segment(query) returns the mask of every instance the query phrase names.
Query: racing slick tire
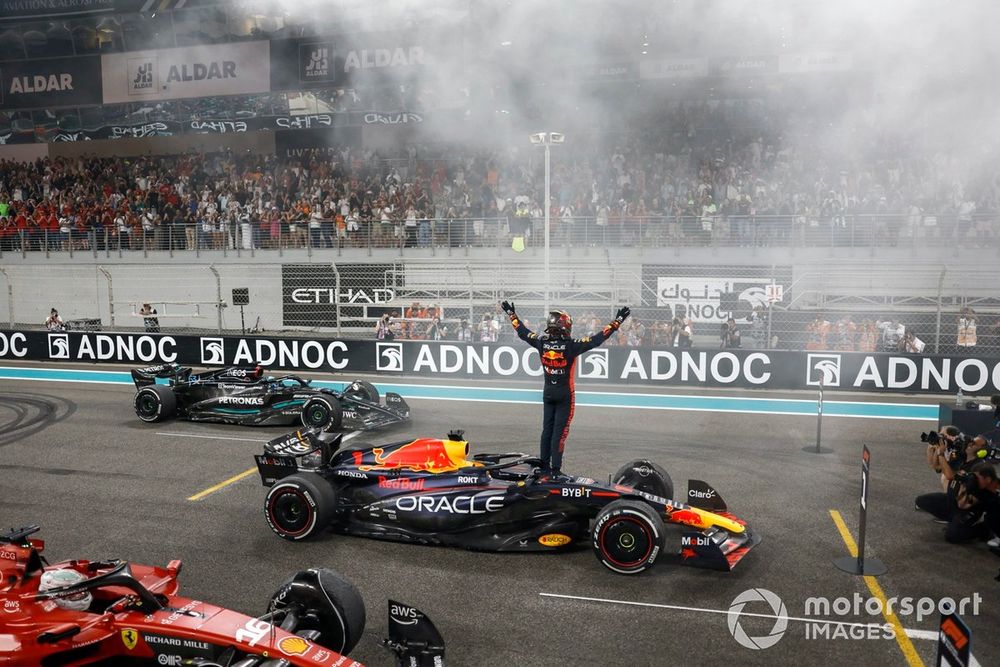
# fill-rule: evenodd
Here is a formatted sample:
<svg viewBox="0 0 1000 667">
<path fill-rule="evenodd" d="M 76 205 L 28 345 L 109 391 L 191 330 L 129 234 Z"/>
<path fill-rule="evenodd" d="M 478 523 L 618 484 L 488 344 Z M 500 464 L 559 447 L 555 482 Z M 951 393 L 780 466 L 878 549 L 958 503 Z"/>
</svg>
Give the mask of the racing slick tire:
<svg viewBox="0 0 1000 667">
<path fill-rule="evenodd" d="M 646 493 L 668 499 L 673 499 L 674 487 L 671 477 L 663 467 L 647 459 L 638 459 L 630 462 L 621 467 L 612 477 L 613 483 L 632 487 Z"/>
<path fill-rule="evenodd" d="M 271 612 L 295 605 L 302 609 L 295 631 L 314 630 L 320 633 L 316 643 L 342 654 L 349 654 L 361 639 L 366 622 L 366 614 L 363 599 L 357 588 L 337 572 L 324 568 L 310 568 L 296 573 L 287 579 L 272 596 L 267 611 Z"/>
<path fill-rule="evenodd" d="M 150 423 L 160 422 L 172 418 L 176 413 L 176 396 L 170 387 L 163 385 L 149 385 L 141 388 L 136 394 L 134 400 L 134 408 L 137 415 L 141 420 Z"/>
<path fill-rule="evenodd" d="M 338 400 L 331 396 L 323 396 L 309 399 L 302 408 L 301 419 L 304 426 L 312 428 L 319 428 L 326 431 L 339 431 L 343 422 L 343 409 Z"/>
<path fill-rule="evenodd" d="M 664 547 L 665 535 L 663 519 L 648 505 L 640 501 L 621 499 L 608 504 L 597 516 L 592 533 L 594 552 L 599 561 L 609 569 L 617 573 L 627 575 L 639 574 L 651 568 Z"/>
<path fill-rule="evenodd" d="M 322 533 L 333 520 L 336 507 L 337 494 L 327 481 L 316 473 L 304 472 L 283 478 L 273 485 L 269 490 L 265 500 L 265 516 L 270 527 L 278 536 L 291 541 L 302 541 Z"/>
<path fill-rule="evenodd" d="M 372 384 L 366 381 L 356 380 L 344 390 L 344 394 L 356 397 L 360 399 L 377 405 L 380 401 L 380 397 L 378 389 Z"/>
</svg>

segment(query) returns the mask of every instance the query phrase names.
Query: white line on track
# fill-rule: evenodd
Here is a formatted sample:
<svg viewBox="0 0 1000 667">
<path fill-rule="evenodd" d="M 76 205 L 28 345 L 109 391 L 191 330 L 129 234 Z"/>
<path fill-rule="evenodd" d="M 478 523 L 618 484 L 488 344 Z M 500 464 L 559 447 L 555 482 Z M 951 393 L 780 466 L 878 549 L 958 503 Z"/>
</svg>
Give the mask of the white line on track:
<svg viewBox="0 0 1000 667">
<path fill-rule="evenodd" d="M 267 442 L 266 440 L 212 435 L 203 435 L 186 433 L 154 432 L 157 435 L 173 437 L 196 438 L 206 439 L 227 440 L 263 443 Z"/>
<path fill-rule="evenodd" d="M 590 602 L 594 602 L 664 609 L 680 611 L 724 615 L 729 615 L 729 610 L 712 609 L 687 606 L 611 599 L 550 593 L 540 592 L 540 597 Z M 855 627 L 866 627 L 883 628 L 887 624 L 881 623 L 865 623 L 842 621 L 831 619 L 808 617 L 779 616 L 772 614 L 752 613 L 741 611 L 739 616 L 766 618 L 811 623 Z M 938 631 L 903 628 L 906 635 L 912 639 L 929 640 L 937 641 L 938 637 Z M 970 665 L 978 666 L 978 663 L 973 656 Z"/>
</svg>

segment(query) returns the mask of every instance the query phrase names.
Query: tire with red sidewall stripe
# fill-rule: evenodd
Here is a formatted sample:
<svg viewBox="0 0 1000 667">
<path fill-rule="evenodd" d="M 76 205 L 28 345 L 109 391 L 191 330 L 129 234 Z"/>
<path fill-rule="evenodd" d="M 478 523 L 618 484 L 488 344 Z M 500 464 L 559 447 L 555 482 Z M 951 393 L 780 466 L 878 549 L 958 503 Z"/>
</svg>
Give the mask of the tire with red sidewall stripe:
<svg viewBox="0 0 1000 667">
<path fill-rule="evenodd" d="M 664 521 L 651 506 L 641 501 L 625 499 L 620 499 L 609 504 L 597 515 L 592 532 L 592 544 L 595 555 L 604 566 L 619 574 L 632 575 L 641 573 L 651 568 L 664 547 L 665 542 Z"/>
<path fill-rule="evenodd" d="M 271 529 L 282 538 L 293 541 L 302 541 L 322 533 L 329 525 L 334 517 L 337 499 L 336 492 L 325 479 L 314 473 L 305 472 L 285 477 L 271 487 L 265 499 L 265 516 Z"/>
</svg>

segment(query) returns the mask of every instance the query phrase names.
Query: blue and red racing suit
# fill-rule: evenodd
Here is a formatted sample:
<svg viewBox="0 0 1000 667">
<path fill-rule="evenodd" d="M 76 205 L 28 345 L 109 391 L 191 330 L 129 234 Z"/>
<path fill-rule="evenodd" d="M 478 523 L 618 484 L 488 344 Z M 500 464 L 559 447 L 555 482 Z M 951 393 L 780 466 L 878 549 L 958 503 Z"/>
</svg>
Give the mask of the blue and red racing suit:
<svg viewBox="0 0 1000 667">
<path fill-rule="evenodd" d="M 574 412 L 575 401 L 574 368 L 577 357 L 605 342 L 620 326 L 621 322 L 616 319 L 594 335 L 577 339 L 565 336 L 546 333 L 540 336 L 525 327 L 514 312 L 508 316 L 519 337 L 537 350 L 540 356 L 544 377 L 543 400 L 543 426 L 540 441 L 540 457 L 543 463 L 542 468 L 554 474 L 560 473 L 565 444 Z"/>
</svg>

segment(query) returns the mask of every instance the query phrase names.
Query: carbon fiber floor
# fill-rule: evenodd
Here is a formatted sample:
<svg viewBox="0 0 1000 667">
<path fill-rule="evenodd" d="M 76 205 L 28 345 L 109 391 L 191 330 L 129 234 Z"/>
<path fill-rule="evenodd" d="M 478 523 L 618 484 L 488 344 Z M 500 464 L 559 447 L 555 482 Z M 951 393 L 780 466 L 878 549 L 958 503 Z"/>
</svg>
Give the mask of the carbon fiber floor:
<svg viewBox="0 0 1000 667">
<path fill-rule="evenodd" d="M 873 452 L 869 553 L 887 562 L 890 573 L 878 579 L 887 596 L 983 597 L 978 616 L 967 618 L 974 634 L 974 653 L 982 665 L 1000 661 L 997 560 L 981 544 L 950 548 L 941 541 L 941 528 L 913 510 L 913 496 L 935 487 L 915 436 L 926 423 L 844 418 L 824 422 L 824 441 L 835 453 L 819 456 L 800 451 L 816 432 L 814 419 L 788 416 L 587 408 L 577 411 L 565 467 L 577 474 L 603 478 L 630 457 L 648 456 L 666 465 L 680 488 L 689 476 L 708 480 L 765 539 L 731 575 L 665 566 L 638 578 L 617 577 L 602 568 L 587 549 L 565 556 L 484 554 L 332 536 L 305 544 L 284 543 L 269 531 L 261 514 L 263 489 L 252 475 L 193 502 L 187 498 L 249 468 L 257 443 L 282 431 L 179 423 L 151 426 L 139 423 L 131 412 L 129 387 L 2 381 L 0 397 L 0 525 L 40 522 L 51 559 L 119 557 L 152 564 L 183 558 L 183 591 L 248 612 L 261 611 L 270 593 L 290 571 L 314 564 L 341 570 L 362 590 L 368 609 L 370 628 L 354 656 L 369 665 L 392 664 L 376 641 L 385 629 L 385 604 L 390 595 L 419 606 L 433 618 L 446 638 L 450 665 L 704 664 L 732 661 L 743 664 L 901 664 L 905 658 L 895 640 L 807 638 L 805 624 L 792 621 L 780 642 L 765 651 L 744 649 L 731 637 L 724 612 L 737 595 L 750 588 L 766 588 L 783 598 L 789 616 L 802 617 L 807 597 L 869 596 L 865 582 L 834 569 L 831 560 L 847 552 L 828 510 L 841 510 L 852 532 L 856 531 L 860 442 L 868 442 Z M 413 401 L 415 417 L 405 434 L 438 435 L 453 427 L 464 427 L 476 451 L 533 449 L 541 409 L 515 404 Z M 766 635 L 775 623 L 771 618 L 742 618 L 748 635 Z M 934 641 L 913 639 L 917 659 L 933 663 Z M 904 627 L 926 631 L 935 628 L 934 618 L 901 617 Z M 852 623 L 883 622 L 882 617 L 863 614 L 838 618 Z M 579 596 L 661 606 L 641 606 L 579 600 Z M 744 610 L 768 614 L 764 604 Z M 577 597 L 555 599 L 540 592 Z"/>
</svg>

